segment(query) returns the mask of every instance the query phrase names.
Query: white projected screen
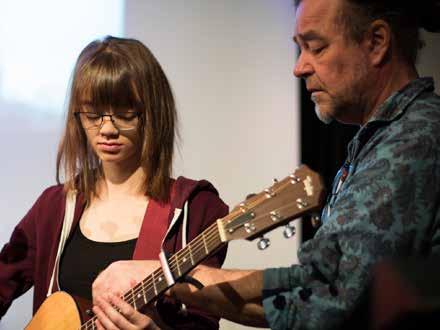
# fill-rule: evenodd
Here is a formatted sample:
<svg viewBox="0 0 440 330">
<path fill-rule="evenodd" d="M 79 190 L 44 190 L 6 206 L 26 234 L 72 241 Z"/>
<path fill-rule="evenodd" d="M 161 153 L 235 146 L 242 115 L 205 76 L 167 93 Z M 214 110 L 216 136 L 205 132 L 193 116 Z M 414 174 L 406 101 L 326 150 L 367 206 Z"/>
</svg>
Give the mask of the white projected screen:
<svg viewBox="0 0 440 330">
<path fill-rule="evenodd" d="M 120 0 L 96 0 L 92 1 L 84 0 L 69 1 L 43 0 L 35 1 L 15 0 L 2 3 L 2 8 L 0 12 L 0 38 L 1 42 L 0 61 L 0 97 L 3 102 L 10 104 L 19 104 L 24 106 L 15 108 L 18 111 L 28 111 L 32 109 L 33 113 L 60 113 L 63 108 L 67 85 L 74 63 L 81 49 L 92 40 L 107 34 L 119 36 L 123 33 L 124 1 Z"/>
<path fill-rule="evenodd" d="M 64 116 L 67 89 L 74 64 L 81 50 L 91 41 L 106 35 L 123 36 L 125 2 L 121 0 L 79 0 L 71 1 L 43 0 L 35 1 L 16 0 L 2 1 L 0 12 L 0 151 L 1 158 L 0 184 L 0 249 L 7 242 L 14 227 L 32 205 L 43 189 L 55 183 L 55 163 L 56 151 Z M 0 330 L 13 329 L 23 329 L 24 325 L 30 320 L 32 311 L 32 289 L 24 297 L 16 300 L 0 323 Z"/>
</svg>

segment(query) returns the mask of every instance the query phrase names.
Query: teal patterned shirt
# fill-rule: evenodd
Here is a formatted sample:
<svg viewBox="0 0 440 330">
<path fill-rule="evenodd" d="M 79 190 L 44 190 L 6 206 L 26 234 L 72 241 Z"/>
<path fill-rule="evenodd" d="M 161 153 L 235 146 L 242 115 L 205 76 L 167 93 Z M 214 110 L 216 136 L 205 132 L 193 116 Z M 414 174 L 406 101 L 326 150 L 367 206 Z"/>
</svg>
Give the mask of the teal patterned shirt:
<svg viewBox="0 0 440 330">
<path fill-rule="evenodd" d="M 434 84 L 432 78 L 421 78 L 413 81 L 401 90 L 389 97 L 376 113 L 358 132 L 348 146 L 348 157 L 334 181 L 332 190 L 322 214 L 322 225 L 313 239 L 305 242 L 298 251 L 299 265 L 283 268 L 268 269 L 264 271 L 263 302 L 266 319 L 272 329 L 339 329 L 351 318 L 365 297 L 373 266 L 383 258 L 415 256 L 421 258 L 440 253 L 440 214 L 439 210 L 440 194 L 440 97 L 434 93 Z"/>
</svg>

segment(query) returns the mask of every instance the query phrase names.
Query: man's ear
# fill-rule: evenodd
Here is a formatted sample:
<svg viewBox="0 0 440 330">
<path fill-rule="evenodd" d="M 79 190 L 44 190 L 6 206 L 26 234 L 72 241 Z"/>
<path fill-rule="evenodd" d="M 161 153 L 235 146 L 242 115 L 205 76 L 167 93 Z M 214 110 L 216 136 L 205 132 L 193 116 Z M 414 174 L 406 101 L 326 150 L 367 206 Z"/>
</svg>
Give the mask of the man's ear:
<svg viewBox="0 0 440 330">
<path fill-rule="evenodd" d="M 379 19 L 372 22 L 366 34 L 366 39 L 368 50 L 369 55 L 372 65 L 376 66 L 382 64 L 387 57 L 391 54 L 391 38 L 392 34 L 390 26 L 386 21 Z"/>
</svg>

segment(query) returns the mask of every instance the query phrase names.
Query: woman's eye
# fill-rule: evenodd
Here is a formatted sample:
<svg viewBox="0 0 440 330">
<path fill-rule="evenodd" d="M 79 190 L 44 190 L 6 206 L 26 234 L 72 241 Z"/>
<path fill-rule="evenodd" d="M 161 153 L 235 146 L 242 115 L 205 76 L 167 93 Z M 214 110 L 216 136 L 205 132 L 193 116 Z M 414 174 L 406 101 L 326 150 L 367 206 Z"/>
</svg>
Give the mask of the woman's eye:
<svg viewBox="0 0 440 330">
<path fill-rule="evenodd" d="M 101 116 L 99 114 L 95 113 L 86 113 L 86 118 L 90 120 L 96 120 L 100 118 Z"/>
<path fill-rule="evenodd" d="M 115 114 L 115 117 L 118 119 L 128 121 L 135 119 L 137 116 L 138 115 L 134 112 L 129 112 L 125 113 Z"/>
</svg>

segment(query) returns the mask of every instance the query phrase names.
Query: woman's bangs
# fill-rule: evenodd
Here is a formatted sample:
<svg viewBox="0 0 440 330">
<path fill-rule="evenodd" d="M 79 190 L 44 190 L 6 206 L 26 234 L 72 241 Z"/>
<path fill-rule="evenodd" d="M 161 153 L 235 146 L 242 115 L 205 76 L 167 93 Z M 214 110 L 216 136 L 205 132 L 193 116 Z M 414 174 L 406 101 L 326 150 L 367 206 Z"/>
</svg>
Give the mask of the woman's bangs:
<svg viewBox="0 0 440 330">
<path fill-rule="evenodd" d="M 94 108 L 94 111 L 102 113 L 112 110 L 117 111 L 135 110 L 140 108 L 142 103 L 133 78 L 134 74 L 128 71 L 127 66 L 121 63 L 110 56 L 103 56 L 103 60 L 96 59 L 77 77 L 76 92 L 77 100 L 80 106 L 89 106 Z"/>
</svg>

